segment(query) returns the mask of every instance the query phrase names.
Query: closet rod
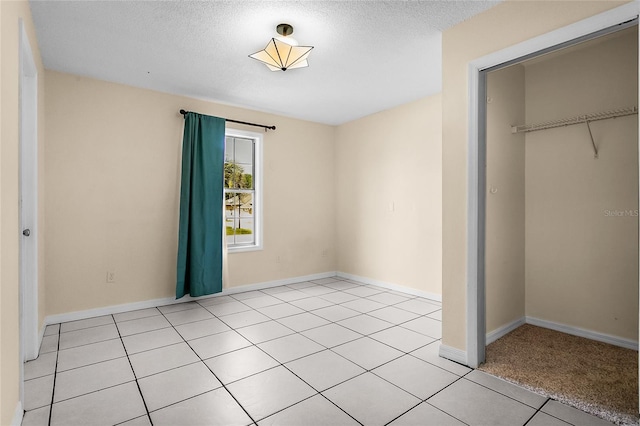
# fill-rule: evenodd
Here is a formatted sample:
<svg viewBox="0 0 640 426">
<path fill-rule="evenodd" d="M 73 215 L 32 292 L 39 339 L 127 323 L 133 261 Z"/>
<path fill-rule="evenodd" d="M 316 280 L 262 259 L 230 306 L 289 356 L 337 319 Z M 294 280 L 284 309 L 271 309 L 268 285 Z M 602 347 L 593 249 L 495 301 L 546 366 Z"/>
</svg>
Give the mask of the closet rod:
<svg viewBox="0 0 640 426">
<path fill-rule="evenodd" d="M 529 125 L 512 126 L 512 133 L 516 133 L 529 132 L 584 123 L 613 118 L 638 114 L 638 107 L 630 107 L 628 108 L 624 108 L 602 112 L 588 114 L 570 118 Z"/>
</svg>

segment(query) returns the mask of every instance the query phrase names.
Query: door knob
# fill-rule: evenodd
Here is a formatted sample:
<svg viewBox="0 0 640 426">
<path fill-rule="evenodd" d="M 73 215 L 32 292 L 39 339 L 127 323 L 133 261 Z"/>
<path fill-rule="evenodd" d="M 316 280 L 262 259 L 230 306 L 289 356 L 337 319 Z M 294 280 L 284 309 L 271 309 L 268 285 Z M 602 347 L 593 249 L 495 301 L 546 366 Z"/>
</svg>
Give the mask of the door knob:
<svg viewBox="0 0 640 426">
<path fill-rule="evenodd" d="M 24 229 L 22 233 L 24 236 L 29 237 L 30 235 L 30 229 L 26 228 L 28 229 Z"/>
</svg>

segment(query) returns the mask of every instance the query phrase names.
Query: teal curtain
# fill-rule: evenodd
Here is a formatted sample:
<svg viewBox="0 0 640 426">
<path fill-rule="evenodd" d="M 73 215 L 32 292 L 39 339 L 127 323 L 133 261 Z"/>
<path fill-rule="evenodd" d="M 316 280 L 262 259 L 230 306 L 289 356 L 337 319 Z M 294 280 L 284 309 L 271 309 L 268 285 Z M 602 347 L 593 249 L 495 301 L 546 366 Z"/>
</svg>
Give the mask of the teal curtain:
<svg viewBox="0 0 640 426">
<path fill-rule="evenodd" d="M 202 296 L 222 291 L 223 243 L 223 203 L 224 169 L 225 119 L 188 112 L 185 117 L 183 142 L 178 251 L 177 268 L 176 300 L 187 294 L 193 296 Z"/>
</svg>

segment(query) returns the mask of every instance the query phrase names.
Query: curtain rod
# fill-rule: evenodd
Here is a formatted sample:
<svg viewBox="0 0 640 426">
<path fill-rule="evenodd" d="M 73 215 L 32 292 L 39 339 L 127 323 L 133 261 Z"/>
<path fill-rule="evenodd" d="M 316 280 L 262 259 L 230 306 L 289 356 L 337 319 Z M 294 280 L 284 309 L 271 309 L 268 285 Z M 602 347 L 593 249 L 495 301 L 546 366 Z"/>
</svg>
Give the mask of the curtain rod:
<svg viewBox="0 0 640 426">
<path fill-rule="evenodd" d="M 225 119 L 225 121 L 230 122 L 246 125 L 250 126 L 261 127 L 265 129 L 265 133 L 268 130 L 276 130 L 276 126 L 270 126 L 253 123 L 241 121 L 230 119 Z M 191 111 L 186 111 L 182 108 L 179 112 L 184 116 L 185 115 Z"/>
</svg>

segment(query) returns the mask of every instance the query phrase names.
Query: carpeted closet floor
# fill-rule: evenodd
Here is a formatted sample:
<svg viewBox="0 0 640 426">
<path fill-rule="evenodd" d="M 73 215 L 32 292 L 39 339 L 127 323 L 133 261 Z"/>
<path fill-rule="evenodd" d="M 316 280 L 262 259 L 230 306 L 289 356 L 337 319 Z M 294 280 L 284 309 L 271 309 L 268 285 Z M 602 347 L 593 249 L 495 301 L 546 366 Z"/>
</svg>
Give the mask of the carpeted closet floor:
<svg viewBox="0 0 640 426">
<path fill-rule="evenodd" d="M 486 351 L 486 362 L 479 369 L 570 405 L 618 424 L 638 424 L 638 351 L 619 347 L 526 324 L 487 346 Z"/>
</svg>

